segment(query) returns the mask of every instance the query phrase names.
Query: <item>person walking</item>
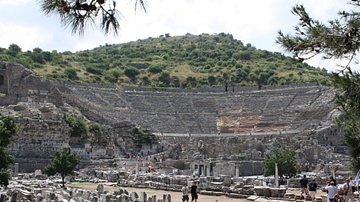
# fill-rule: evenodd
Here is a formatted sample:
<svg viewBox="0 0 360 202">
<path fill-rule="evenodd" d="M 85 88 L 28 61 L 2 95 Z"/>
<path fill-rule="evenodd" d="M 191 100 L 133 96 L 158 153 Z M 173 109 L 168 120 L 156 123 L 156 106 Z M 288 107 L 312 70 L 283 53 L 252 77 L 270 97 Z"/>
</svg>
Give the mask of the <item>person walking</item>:
<svg viewBox="0 0 360 202">
<path fill-rule="evenodd" d="M 348 201 L 354 202 L 355 200 L 353 190 L 350 179 L 347 179 L 346 182 L 343 187 L 343 191 L 345 198 L 345 202 L 350 202 Z"/>
<path fill-rule="evenodd" d="M 356 184 L 355 180 L 353 180 L 351 176 L 349 178 L 350 182 L 349 183 L 352 189 L 353 193 L 356 191 Z"/>
<path fill-rule="evenodd" d="M 197 190 L 197 183 L 195 180 L 193 184 L 191 187 L 191 194 L 192 198 L 191 202 L 195 201 L 196 202 L 197 202 L 198 197 Z"/>
<path fill-rule="evenodd" d="M 329 202 L 335 202 L 335 196 L 337 195 L 338 189 L 334 184 L 334 181 L 330 181 L 327 183 L 327 187 L 326 185 L 325 189 L 327 192 L 327 198 Z"/>
<path fill-rule="evenodd" d="M 183 194 L 182 199 L 183 202 L 186 202 L 184 201 L 188 202 L 189 200 L 189 195 L 188 197 L 189 191 L 189 187 L 188 189 L 187 183 L 185 183 L 181 190 Z"/>
<path fill-rule="evenodd" d="M 313 178 L 311 182 L 308 184 L 308 188 L 310 196 L 311 196 L 312 202 L 315 202 L 316 193 L 317 189 L 317 184 L 315 178 Z"/>
<path fill-rule="evenodd" d="M 303 198 L 303 194 L 305 194 L 305 198 L 308 194 L 308 188 L 307 190 L 308 186 L 308 179 L 306 178 L 306 174 L 305 176 L 304 174 L 302 179 L 300 179 L 300 184 L 301 192 L 300 196 L 301 200 Z"/>
</svg>

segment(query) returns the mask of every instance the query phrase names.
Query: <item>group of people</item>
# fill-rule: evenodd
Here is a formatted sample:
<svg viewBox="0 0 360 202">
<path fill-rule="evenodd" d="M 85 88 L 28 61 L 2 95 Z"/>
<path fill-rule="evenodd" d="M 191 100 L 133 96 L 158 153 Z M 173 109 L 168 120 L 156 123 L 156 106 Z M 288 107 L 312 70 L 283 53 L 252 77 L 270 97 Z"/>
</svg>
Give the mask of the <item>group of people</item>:
<svg viewBox="0 0 360 202">
<path fill-rule="evenodd" d="M 197 190 L 197 183 L 198 182 L 194 181 L 191 187 L 190 186 L 190 190 L 189 188 L 187 184 L 188 183 L 185 183 L 181 190 L 183 194 L 182 201 L 185 202 L 185 201 L 188 202 L 189 200 L 189 190 L 191 194 L 191 202 L 195 201 L 196 202 L 197 202 L 198 197 Z"/>
<path fill-rule="evenodd" d="M 301 192 L 300 197 L 302 198 L 304 194 L 306 195 L 310 195 L 312 199 L 312 202 L 315 202 L 316 191 L 317 189 L 317 184 L 314 178 L 309 184 L 309 180 L 306 177 L 306 175 L 304 175 L 303 178 L 300 179 L 300 184 Z"/>
<path fill-rule="evenodd" d="M 331 176 L 329 180 L 324 188 L 325 189 L 327 194 L 327 198 L 329 202 L 338 202 L 339 200 L 339 193 L 340 189 L 343 193 L 344 197 L 344 202 L 350 202 L 348 201 L 354 202 L 355 200 L 354 194 L 355 190 L 355 184 L 351 177 L 347 179 L 346 180 L 345 184 L 343 184 L 341 190 L 337 185 L 336 180 Z M 318 186 L 315 179 L 313 179 L 310 183 L 305 174 L 302 179 L 300 179 L 301 194 L 300 197 L 302 198 L 304 194 L 306 195 L 310 195 L 312 199 L 312 202 L 315 202 L 316 192 Z"/>
</svg>

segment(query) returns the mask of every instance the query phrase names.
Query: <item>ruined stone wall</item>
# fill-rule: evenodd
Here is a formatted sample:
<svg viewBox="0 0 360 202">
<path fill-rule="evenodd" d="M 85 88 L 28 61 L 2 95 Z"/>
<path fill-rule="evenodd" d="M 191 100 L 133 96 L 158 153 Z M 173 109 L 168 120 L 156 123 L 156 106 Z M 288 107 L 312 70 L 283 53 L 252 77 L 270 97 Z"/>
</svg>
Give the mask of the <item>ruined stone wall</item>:
<svg viewBox="0 0 360 202">
<path fill-rule="evenodd" d="M 129 131 L 133 126 L 125 124 L 119 124 L 113 128 L 110 126 L 104 126 L 105 129 L 103 138 L 104 140 L 102 144 L 96 144 L 90 147 L 88 144 L 73 142 L 69 130 L 69 125 L 63 120 L 62 116 L 56 117 L 59 119 L 49 119 L 51 116 L 46 117 L 41 113 L 38 118 L 24 116 L 15 118 L 15 120 L 19 127 L 19 132 L 13 138 L 13 143 L 8 147 L 9 153 L 15 156 L 15 163 L 20 163 L 20 172 L 32 172 L 37 169 L 42 169 L 50 162 L 51 158 L 56 152 L 60 151 L 65 147 L 71 147 L 72 151 L 76 153 L 81 160 L 80 168 L 90 164 L 92 160 L 121 158 L 125 157 L 130 148 L 135 148 L 134 142 L 129 133 Z"/>
<path fill-rule="evenodd" d="M 0 101 L 0 106 L 4 106 L 10 104 L 15 104 L 19 102 L 49 102 L 58 105 L 62 105 L 62 96 L 50 81 L 37 75 L 33 72 L 25 68 L 21 65 L 14 63 L 4 62 L 0 62 L 0 93 L 7 95 L 4 100 Z"/>
<path fill-rule="evenodd" d="M 183 152 L 179 153 L 179 157 L 183 159 L 220 159 L 224 161 L 249 161 L 251 160 L 260 161 L 264 160 L 265 156 L 275 148 L 291 148 L 297 150 L 297 158 L 299 163 L 319 163 L 320 161 L 329 162 L 345 161 L 348 160 L 346 147 L 341 140 L 343 137 L 340 132 L 333 133 L 338 129 L 329 127 L 328 129 L 319 131 L 294 131 L 294 133 L 255 133 L 251 135 L 247 134 L 237 135 L 231 134 L 209 135 L 199 135 L 193 134 L 190 136 L 187 134 L 162 134 L 161 139 L 171 144 L 175 144 L 179 147 L 183 148 Z"/>
<path fill-rule="evenodd" d="M 64 147 L 69 147 L 69 126 L 62 122 L 47 121 L 32 119 L 26 119 L 18 120 L 17 119 L 17 123 L 20 127 L 19 134 L 13 137 L 13 144 L 10 145 L 9 150 L 12 154 L 16 155 L 17 158 L 48 158 L 53 155 Z"/>
</svg>

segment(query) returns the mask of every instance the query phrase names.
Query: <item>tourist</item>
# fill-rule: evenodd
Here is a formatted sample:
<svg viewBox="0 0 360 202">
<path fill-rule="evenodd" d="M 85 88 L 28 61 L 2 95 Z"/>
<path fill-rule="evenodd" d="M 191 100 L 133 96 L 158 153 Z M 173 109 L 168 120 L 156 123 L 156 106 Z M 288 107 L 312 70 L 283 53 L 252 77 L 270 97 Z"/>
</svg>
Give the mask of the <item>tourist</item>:
<svg viewBox="0 0 360 202">
<path fill-rule="evenodd" d="M 329 202 L 335 202 L 335 197 L 337 196 L 338 188 L 334 185 L 334 181 L 331 181 L 327 182 L 327 187 L 326 185 L 325 189 L 327 192 L 327 198 Z"/>
<path fill-rule="evenodd" d="M 192 198 L 191 202 L 195 201 L 196 202 L 197 202 L 198 197 L 197 190 L 197 183 L 198 182 L 194 181 L 191 187 L 191 196 Z"/>
<path fill-rule="evenodd" d="M 317 184 L 315 178 L 311 179 L 313 180 L 308 184 L 309 193 L 311 197 L 312 201 L 313 202 L 315 202 L 316 192 L 317 188 Z"/>
<path fill-rule="evenodd" d="M 355 201 L 354 196 L 352 185 L 350 183 L 350 179 L 347 179 L 346 182 L 343 187 L 343 191 L 345 198 L 345 202 L 349 202 L 350 199 L 352 201 L 350 202 L 354 202 Z"/>
<path fill-rule="evenodd" d="M 336 185 L 337 187 L 337 185 L 336 181 L 333 176 L 330 176 L 330 182 L 333 182 L 335 187 Z"/>
<path fill-rule="evenodd" d="M 355 179 L 354 181 L 350 175 L 349 180 L 350 182 L 349 183 L 352 189 L 353 193 L 356 191 L 356 187 L 355 186 L 356 184 Z"/>
<path fill-rule="evenodd" d="M 183 202 L 186 202 L 184 201 L 188 202 L 189 200 L 189 195 L 188 197 L 189 191 L 189 187 L 188 189 L 187 183 L 185 183 L 181 190 L 183 194 L 182 199 Z"/>
<path fill-rule="evenodd" d="M 305 198 L 308 194 L 308 188 L 307 190 L 308 186 L 308 178 L 307 180 L 306 176 L 305 174 L 301 180 L 300 178 L 300 185 L 301 191 L 300 198 L 303 198 L 303 194 L 305 194 Z"/>
</svg>

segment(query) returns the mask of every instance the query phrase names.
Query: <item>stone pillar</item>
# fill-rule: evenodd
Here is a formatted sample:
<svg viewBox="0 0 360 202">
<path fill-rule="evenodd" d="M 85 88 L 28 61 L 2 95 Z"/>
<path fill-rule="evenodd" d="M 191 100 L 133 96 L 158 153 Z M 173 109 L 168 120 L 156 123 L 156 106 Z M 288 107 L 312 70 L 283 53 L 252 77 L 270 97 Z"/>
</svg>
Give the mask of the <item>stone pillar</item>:
<svg viewBox="0 0 360 202">
<path fill-rule="evenodd" d="M 16 177 L 18 176 L 19 170 L 19 163 L 15 163 L 14 166 L 14 172 L 13 176 Z"/>
<path fill-rule="evenodd" d="M 207 169 L 206 175 L 207 177 L 211 176 L 210 170 L 211 164 L 210 164 L 206 167 Z"/>
<path fill-rule="evenodd" d="M 140 175 L 139 174 L 139 164 L 137 163 L 136 162 L 135 171 L 136 176 Z"/>
<path fill-rule="evenodd" d="M 275 186 L 278 187 L 279 187 L 279 178 L 278 169 L 278 165 L 279 164 L 275 163 Z"/>
<path fill-rule="evenodd" d="M 237 166 L 235 168 L 235 177 L 238 178 L 239 178 L 240 168 L 241 167 Z"/>
<path fill-rule="evenodd" d="M 204 175 L 205 177 L 204 172 L 204 166 L 202 166 L 201 165 L 200 170 L 201 175 L 199 175 L 203 177 Z"/>
<path fill-rule="evenodd" d="M 171 202 L 171 195 L 169 194 L 164 194 L 163 197 L 163 202 Z"/>
</svg>

